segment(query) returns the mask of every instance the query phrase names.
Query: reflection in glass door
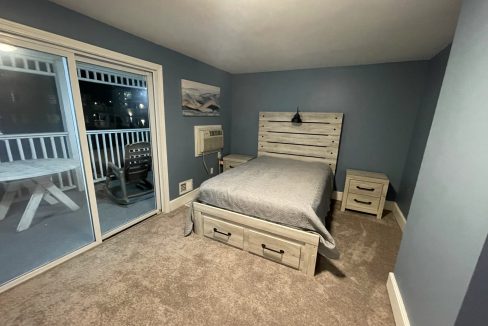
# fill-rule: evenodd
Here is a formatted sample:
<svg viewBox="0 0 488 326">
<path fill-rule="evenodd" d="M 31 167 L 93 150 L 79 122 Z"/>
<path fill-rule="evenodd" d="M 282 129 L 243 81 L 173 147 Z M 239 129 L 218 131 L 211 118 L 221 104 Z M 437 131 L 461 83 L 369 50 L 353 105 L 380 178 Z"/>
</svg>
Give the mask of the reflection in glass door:
<svg viewBox="0 0 488 326">
<path fill-rule="evenodd" d="M 150 125 L 150 115 L 151 103 L 148 99 L 148 82 L 145 75 L 132 73 L 77 61 L 77 71 L 86 127 L 87 138 L 95 187 L 99 217 L 102 234 L 107 235 L 119 230 L 142 217 L 156 213 L 157 207 L 155 192 L 157 184 L 154 172 L 152 141 Z"/>
<path fill-rule="evenodd" d="M 94 231 L 86 191 L 86 187 L 80 151 L 79 140 L 69 82 L 67 60 L 63 54 L 57 55 L 0 42 L 0 285 L 75 251 L 95 241 Z M 35 49 L 43 49 L 38 45 Z"/>
</svg>

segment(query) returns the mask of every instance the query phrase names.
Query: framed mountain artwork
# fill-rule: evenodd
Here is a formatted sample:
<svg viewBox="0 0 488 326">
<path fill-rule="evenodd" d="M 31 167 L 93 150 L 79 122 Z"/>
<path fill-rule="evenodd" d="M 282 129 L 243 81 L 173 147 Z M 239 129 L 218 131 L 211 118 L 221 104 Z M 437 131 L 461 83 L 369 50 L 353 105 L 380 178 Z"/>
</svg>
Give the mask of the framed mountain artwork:
<svg viewBox="0 0 488 326">
<path fill-rule="evenodd" d="M 201 83 L 182 79 L 181 81 L 182 95 L 182 111 L 184 116 L 220 116 L 220 88 L 218 87 Z"/>
</svg>

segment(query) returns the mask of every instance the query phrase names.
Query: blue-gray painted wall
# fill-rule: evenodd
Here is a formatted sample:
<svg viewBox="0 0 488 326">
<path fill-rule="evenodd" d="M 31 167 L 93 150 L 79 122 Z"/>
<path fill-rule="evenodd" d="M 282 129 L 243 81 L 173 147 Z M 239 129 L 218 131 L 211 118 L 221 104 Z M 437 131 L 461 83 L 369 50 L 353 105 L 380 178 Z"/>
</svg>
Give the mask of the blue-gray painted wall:
<svg viewBox="0 0 488 326">
<path fill-rule="evenodd" d="M 458 316 L 455 325 L 458 326 L 485 326 L 488 322 L 488 310 L 486 306 L 488 302 L 488 283 L 487 279 L 488 273 L 488 236 L 482 249 L 482 251 L 469 285 L 468 290 L 464 299 Z"/>
<path fill-rule="evenodd" d="M 488 0 L 470 0 L 463 3 L 445 75 L 413 198 L 395 268 L 395 275 L 412 325 L 447 326 L 454 325 L 466 294 L 488 232 L 488 193 L 486 185 L 488 178 L 488 108 Z M 480 295 L 476 300 L 469 299 L 470 304 L 487 305 Z"/>
<path fill-rule="evenodd" d="M 422 160 L 436 107 L 450 52 L 450 47 L 447 47 L 433 58 L 429 62 L 428 78 L 425 91 L 422 97 L 422 102 L 415 121 L 415 126 L 413 131 L 401 182 L 396 200 L 404 216 L 408 217 L 409 210 Z"/>
<path fill-rule="evenodd" d="M 428 79 L 429 61 L 424 61 L 397 63 L 275 72 L 232 75 L 232 110 L 231 149 L 232 153 L 257 154 L 258 111 L 294 111 L 299 104 L 301 111 L 313 111 L 344 112 L 342 136 L 336 178 L 336 189 L 342 192 L 345 178 L 345 169 L 352 168 L 383 172 L 389 176 L 391 182 L 388 198 L 394 200 L 399 189 L 414 125 Z"/>
<path fill-rule="evenodd" d="M 193 125 L 202 124 L 222 124 L 226 135 L 226 144 L 224 152 L 228 152 L 230 147 L 230 111 L 231 75 L 223 71 L 176 52 L 147 41 L 45 0 L 17 0 L 13 1 L 0 1 L 0 17 L 6 19 L 115 51 L 159 64 L 163 66 L 164 90 L 164 97 L 167 138 L 170 196 L 171 200 L 178 196 L 178 182 L 193 178 L 195 188 L 207 177 L 200 159 L 194 157 Z M 221 97 L 222 113 L 220 117 L 213 118 L 207 117 L 193 118 L 183 117 L 181 111 L 181 79 L 188 79 L 221 87 Z M 215 156 L 209 158 L 210 166 L 217 167 L 217 161 Z"/>
</svg>

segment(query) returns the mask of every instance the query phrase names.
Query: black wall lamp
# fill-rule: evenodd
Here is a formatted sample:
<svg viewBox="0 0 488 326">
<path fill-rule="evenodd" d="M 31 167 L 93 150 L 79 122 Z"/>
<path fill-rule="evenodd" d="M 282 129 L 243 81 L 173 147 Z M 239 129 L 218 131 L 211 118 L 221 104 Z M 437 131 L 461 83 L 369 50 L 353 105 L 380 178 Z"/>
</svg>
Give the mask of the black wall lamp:
<svg viewBox="0 0 488 326">
<path fill-rule="evenodd" d="M 299 112 L 299 108 L 297 105 L 297 111 L 295 115 L 293 117 L 291 121 L 294 124 L 301 124 L 302 122 L 301 116 L 300 116 Z"/>
</svg>

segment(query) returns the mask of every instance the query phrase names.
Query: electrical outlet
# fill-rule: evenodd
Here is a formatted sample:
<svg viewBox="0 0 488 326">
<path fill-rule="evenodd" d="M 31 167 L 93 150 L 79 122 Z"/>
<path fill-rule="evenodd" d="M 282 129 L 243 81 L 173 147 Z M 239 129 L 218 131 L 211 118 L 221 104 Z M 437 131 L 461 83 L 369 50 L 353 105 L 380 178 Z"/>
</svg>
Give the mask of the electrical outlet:
<svg viewBox="0 0 488 326">
<path fill-rule="evenodd" d="M 179 195 L 185 194 L 186 193 L 192 190 L 193 190 L 193 181 L 192 179 L 188 179 L 190 180 L 183 181 L 179 183 Z"/>
<path fill-rule="evenodd" d="M 218 151 L 217 156 L 218 159 L 220 160 L 222 158 L 222 154 L 221 151 Z"/>
<path fill-rule="evenodd" d="M 212 166 L 210 169 L 210 174 L 213 174 L 214 173 L 214 169 Z"/>
</svg>

